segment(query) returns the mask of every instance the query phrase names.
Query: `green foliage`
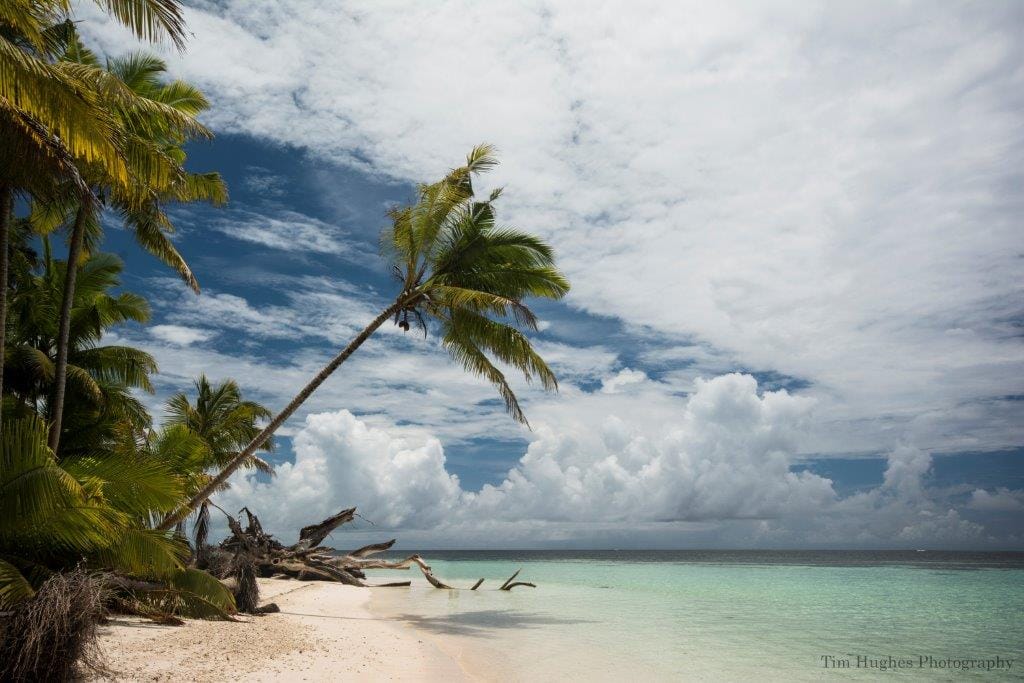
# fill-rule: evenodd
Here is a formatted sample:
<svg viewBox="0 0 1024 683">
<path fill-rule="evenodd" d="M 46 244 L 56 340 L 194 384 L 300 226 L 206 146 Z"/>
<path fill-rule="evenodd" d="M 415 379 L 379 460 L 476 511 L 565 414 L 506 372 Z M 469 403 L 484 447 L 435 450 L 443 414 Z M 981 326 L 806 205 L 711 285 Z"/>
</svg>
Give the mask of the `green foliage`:
<svg viewBox="0 0 1024 683">
<path fill-rule="evenodd" d="M 164 209 L 169 202 L 225 202 L 228 194 L 219 174 L 186 172 L 185 144 L 213 136 L 196 118 L 209 105 L 199 89 L 168 78 L 163 60 L 141 52 L 104 62 L 79 41 L 68 0 L 6 0 L 0 3 L 0 170 L 0 186 L 31 202 L 31 216 L 10 221 L 10 242 L 0 245 L 12 264 L 3 299 L 12 301 L 4 334 L 3 419 L 0 431 L 0 609 L 29 599 L 50 576 L 81 564 L 163 584 L 164 599 L 191 613 L 223 615 L 233 610 L 231 596 L 212 578 L 184 567 L 189 548 L 181 539 L 153 528 L 153 522 L 202 484 L 211 459 L 210 441 L 174 424 L 153 434 L 150 417 L 134 392 L 151 392 L 155 360 L 139 349 L 102 343 L 106 334 L 119 324 L 148 321 L 149 305 L 134 293 L 117 291 L 123 264 L 113 256 L 95 253 L 103 234 L 99 211 L 104 205 L 119 214 L 142 247 L 175 269 L 198 292 L 196 278 L 168 236 L 174 229 Z M 179 0 L 95 0 L 97 4 L 141 39 L 183 45 L 185 34 Z M 82 258 L 68 264 L 51 260 L 48 235 L 71 225 L 85 247 Z M 61 447 L 59 460 L 46 444 L 47 421 L 60 425 Z M 46 254 L 41 263 L 28 245 L 33 234 L 41 236 Z M 66 409 L 54 388 L 66 370 Z M 69 273 L 76 276 L 71 297 L 63 296 Z M 61 332 L 61 312 L 70 322 L 66 343 Z"/>
<path fill-rule="evenodd" d="M 185 482 L 167 464 L 139 451 L 127 458 L 110 455 L 67 458 L 58 463 L 46 445 L 46 427 L 36 416 L 5 421 L 0 439 L 0 610 L 29 598 L 51 572 L 76 566 L 80 562 L 127 576 L 160 581 L 164 587 L 141 590 L 141 599 L 185 616 L 222 617 L 233 611 L 233 597 L 222 584 L 206 573 L 184 567 L 189 551 L 182 539 L 149 527 L 153 519 L 179 504 Z"/>
<path fill-rule="evenodd" d="M 119 325 L 148 319 L 147 302 L 130 292 L 111 293 L 120 286 L 121 261 L 99 253 L 81 264 L 72 315 L 69 384 L 73 400 L 68 403 L 65 438 L 59 461 L 47 446 L 45 421 L 56 341 L 56 320 L 67 264 L 53 261 L 47 254 L 38 273 L 23 269 L 8 292 L 13 296 L 8 331 L 4 418 L 0 448 L 0 609 L 28 599 L 53 572 L 84 565 L 159 584 L 139 599 L 183 614 L 221 617 L 233 611 L 231 596 L 215 579 L 185 568 L 190 552 L 182 538 L 153 528 L 154 522 L 177 506 L 205 481 L 211 458 L 208 442 L 184 425 L 171 424 L 158 432 L 150 431 L 150 417 L 131 391 L 151 389 L 149 375 L 157 369 L 151 357 L 132 347 L 102 345 L 103 335 Z M 209 443 L 228 444 L 211 426 L 206 432 Z M 252 415 L 261 414 L 256 406 L 239 399 L 238 403 Z"/>
<path fill-rule="evenodd" d="M 60 183 L 70 183 L 76 192 L 84 195 L 88 188 L 77 170 L 82 164 L 94 167 L 125 188 L 135 183 L 140 171 L 159 177 L 169 169 L 155 156 L 145 154 L 137 141 L 124 134 L 118 107 L 128 100 L 95 59 L 66 60 L 60 57 L 79 52 L 74 25 L 70 18 L 71 3 L 66 0 L 6 0 L 0 4 L 0 129 L 6 144 L 0 150 L 0 182 L 7 182 L 37 198 L 51 193 Z M 166 38 L 180 47 L 185 37 L 179 1 L 173 0 L 106 0 L 97 3 L 142 39 L 153 40 Z"/>
<path fill-rule="evenodd" d="M 130 347 L 101 344 L 105 333 L 122 324 L 149 320 L 149 306 L 143 298 L 131 292 L 112 294 L 111 290 L 119 287 L 123 263 L 113 255 L 96 254 L 80 265 L 71 316 L 69 339 L 67 392 L 69 408 L 63 421 L 62 456 L 75 455 L 109 445 L 115 439 L 117 426 L 128 424 L 138 433 L 150 428 L 150 417 L 133 390 L 152 391 L 150 376 L 157 369 L 155 361 L 149 354 Z M 48 415 L 56 359 L 58 330 L 57 320 L 66 274 L 66 263 L 45 259 L 42 272 L 25 274 L 12 294 L 7 336 L 4 391 L 26 411 Z"/>
<path fill-rule="evenodd" d="M 195 382 L 196 397 L 194 405 L 185 393 L 178 392 L 167 401 L 167 426 L 183 426 L 201 439 L 207 450 L 205 467 L 223 467 L 260 432 L 259 422 L 270 419 L 272 415 L 269 409 L 254 401 L 243 400 L 240 389 L 235 381 L 227 380 L 217 385 L 212 385 L 203 374 Z M 254 455 L 243 465 L 268 473 L 274 472 L 268 463 Z M 273 440 L 262 445 L 262 450 L 273 451 Z"/>
<path fill-rule="evenodd" d="M 5 420 L 0 438 L 0 560 L 5 561 L 0 577 L 0 594 L 5 601 L 27 597 L 25 586 L 33 584 L 33 574 L 25 569 L 35 569 L 35 576 L 45 576 L 47 570 L 74 565 L 83 558 L 99 566 L 134 575 L 165 575 L 180 568 L 185 551 L 180 541 L 164 533 L 142 528 L 141 518 L 117 506 L 114 501 L 126 495 L 125 485 L 117 480 L 104 478 L 98 469 L 80 462 L 67 467 L 58 464 L 47 446 L 45 425 L 37 416 Z M 175 501 L 171 499 L 146 513 L 157 514 L 167 510 Z M 163 474 L 168 484 L 174 477 L 166 469 Z"/>
<path fill-rule="evenodd" d="M 502 192 L 496 189 L 483 201 L 474 196 L 473 178 L 498 165 L 492 146 L 480 145 L 468 154 L 466 165 L 450 172 L 441 182 L 419 186 L 416 204 L 391 210 L 392 226 L 382 235 L 382 251 L 393 260 L 393 271 L 403 287 L 394 321 L 407 331 L 410 327 L 410 318 L 426 332 L 428 319 L 438 322 L 443 345 L 457 362 L 468 370 L 489 380 L 498 390 L 512 416 L 520 422 L 527 422 L 515 395 L 495 360 L 522 373 L 528 382 L 536 378 L 546 390 L 557 389 L 557 379 L 520 328 L 537 330 L 536 317 L 523 300 L 533 297 L 559 299 L 569 291 L 569 282 L 555 266 L 553 249 L 539 238 L 515 229 L 497 225 L 494 205 Z"/>
<path fill-rule="evenodd" d="M 225 618 L 235 610 L 234 598 L 226 586 L 206 572 L 190 568 L 178 572 L 172 576 L 168 583 L 171 590 L 171 595 L 177 602 L 175 613 L 198 618 Z"/>
<path fill-rule="evenodd" d="M 211 469 L 220 469 L 232 461 L 260 432 L 259 422 L 270 419 L 272 413 L 259 403 L 243 399 L 237 383 L 230 379 L 213 386 L 204 374 L 195 381 L 196 396 L 194 405 L 185 393 L 179 392 L 167 401 L 165 430 L 182 430 L 200 443 L 200 449 L 189 452 L 190 461 L 181 465 L 181 473 L 187 472 L 192 485 L 188 492 L 191 496 L 208 483 L 209 477 L 206 473 Z M 209 507 L 205 502 L 197 511 L 194 526 L 194 542 L 197 554 L 203 552 L 209 529 Z M 252 468 L 270 475 L 275 474 L 271 465 L 253 453 L 242 463 L 243 467 Z M 272 439 L 262 445 L 261 450 L 272 451 L 274 447 Z M 226 481 L 218 490 L 228 488 Z"/>
</svg>

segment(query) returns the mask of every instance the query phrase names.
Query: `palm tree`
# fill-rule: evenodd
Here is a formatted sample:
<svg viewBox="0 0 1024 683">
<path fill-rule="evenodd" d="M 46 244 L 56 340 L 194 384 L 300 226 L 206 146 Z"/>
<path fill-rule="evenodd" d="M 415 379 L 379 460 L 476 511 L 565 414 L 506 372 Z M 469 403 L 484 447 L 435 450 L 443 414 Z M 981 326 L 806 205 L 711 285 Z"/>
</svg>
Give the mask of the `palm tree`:
<svg viewBox="0 0 1024 683">
<path fill-rule="evenodd" d="M 131 598 L 142 605 L 154 603 L 157 611 L 173 611 L 190 616 L 221 616 L 235 609 L 231 593 L 218 581 L 204 572 L 184 567 L 188 549 L 180 539 L 150 527 L 150 519 L 174 508 L 183 492 L 183 480 L 161 459 L 144 450 L 132 448 L 106 453 L 104 457 L 85 455 L 56 460 L 46 444 L 46 426 L 36 415 L 7 421 L 0 439 L 0 611 L 32 597 L 41 584 L 55 571 L 68 570 L 85 562 L 86 567 L 113 571 L 123 575 L 161 583 L 133 591 Z"/>
<path fill-rule="evenodd" d="M 0 360 L 5 362 L 14 389 L 4 396 L 17 415 L 5 414 L 0 433 L 0 611 L 30 596 L 49 574 L 82 564 L 162 583 L 134 595 L 196 614 L 222 614 L 234 605 L 230 593 L 210 575 L 183 567 L 188 546 L 164 532 L 152 528 L 153 522 L 177 507 L 193 481 L 176 470 L 195 459 L 203 444 L 177 429 L 150 439 L 141 433 L 151 420 L 130 389 L 147 387 L 153 360 L 135 349 L 99 345 L 101 331 L 120 320 L 146 318 L 148 310 L 140 299 L 94 291 L 91 279 L 108 277 L 112 269 L 76 255 L 67 267 L 51 265 L 39 279 L 16 261 L 14 321 L 6 321 L 8 281 L 0 295 Z M 195 121 L 197 99 L 180 87 L 156 94 L 133 92 L 113 63 L 106 70 L 94 61 L 69 57 L 69 47 L 79 48 L 70 16 L 71 0 L 5 0 L 0 3 L 0 227 L 0 277 L 7 272 L 10 239 L 14 198 L 20 197 L 53 211 L 75 203 L 82 243 L 99 229 L 93 218 L 100 202 L 93 189 L 101 189 L 109 205 L 122 212 L 142 245 L 175 267 L 194 288 L 194 279 L 163 233 L 170 228 L 159 203 L 189 196 L 224 196 L 218 177 L 185 175 L 181 147 L 186 138 L 207 134 Z M 180 49 L 185 35 L 179 0 L 96 0 L 97 4 L 145 41 L 169 40 Z M 53 384 L 59 338 L 64 342 L 69 391 L 82 393 L 73 402 L 68 421 L 84 428 L 68 430 L 68 446 L 59 461 L 47 444 L 47 428 L 38 410 L 52 409 L 46 382 Z M 39 309 L 18 308 L 31 293 Z M 58 325 L 62 298 L 70 315 Z M 83 278 L 61 296 L 80 270 Z M 15 345 L 5 349 L 8 327 Z"/>
<path fill-rule="evenodd" d="M 204 447 L 202 460 L 196 464 L 200 476 L 211 470 L 226 467 L 236 455 L 260 433 L 258 422 L 271 419 L 272 413 L 258 402 L 243 400 L 240 388 L 234 380 L 228 380 L 213 386 L 203 374 L 194 382 L 196 397 L 194 405 L 185 393 L 179 392 L 167 401 L 165 427 L 182 427 L 198 438 Z M 209 519 L 208 501 L 204 501 L 199 509 L 195 527 L 195 548 L 198 553 L 205 546 Z M 274 471 L 271 465 L 255 454 L 241 465 L 272 475 Z M 262 443 L 261 450 L 273 451 L 272 439 Z M 205 477 L 189 494 L 197 492 L 209 477 Z M 228 486 L 224 483 L 221 490 Z"/>
<path fill-rule="evenodd" d="M 161 78 L 166 72 L 166 64 L 156 57 L 140 53 L 107 62 L 108 90 L 116 94 L 108 102 L 116 114 L 125 148 L 133 151 L 134 182 L 126 185 L 96 169 L 84 168 L 81 173 L 93 190 L 109 196 L 109 203 L 119 211 L 140 245 L 176 269 L 195 292 L 199 287 L 191 271 L 166 234 L 174 230 L 161 205 L 164 201 L 209 201 L 220 203 L 226 200 L 226 191 L 219 174 L 193 174 L 185 172 L 183 145 L 193 137 L 212 137 L 194 118 L 209 105 L 200 91 L 181 81 L 162 83 Z M 68 262 L 77 263 L 83 251 L 88 251 L 87 238 L 94 243 L 100 234 L 98 203 L 90 199 L 82 201 L 78 192 L 69 191 L 66 203 L 51 200 L 37 206 L 34 217 L 40 231 L 47 232 L 66 222 L 70 227 Z M 59 340 L 49 445 L 57 453 L 61 436 L 67 361 L 67 334 L 75 285 L 74 270 L 66 279 Z M 64 60 L 89 66 L 98 66 L 98 59 L 71 33 L 62 56 Z"/>
<path fill-rule="evenodd" d="M 112 174 L 128 177 L 125 159 L 117 148 L 115 130 L 108 109 L 98 101 L 95 83 L 103 78 L 96 68 L 51 59 L 53 52 L 63 41 L 66 31 L 73 28 L 70 19 L 71 2 L 67 0 L 17 0 L 0 3 L 0 116 L 21 132 L 21 143 L 33 147 L 44 157 L 63 151 L 75 159 L 103 164 Z M 176 0 L 95 0 L 98 4 L 141 39 L 153 42 L 169 39 L 179 49 L 184 46 L 185 28 L 180 2 Z"/>
<path fill-rule="evenodd" d="M 159 528 L 169 529 L 204 501 L 276 431 L 335 370 L 390 318 L 407 332 L 411 320 L 426 332 L 428 318 L 439 327 L 442 344 L 467 371 L 484 377 L 496 386 L 514 420 L 527 422 L 507 379 L 489 356 L 522 372 L 528 381 L 537 378 L 546 390 L 558 389 L 555 376 L 519 328 L 536 329 L 536 317 L 523 301 L 527 297 L 561 298 L 568 292 L 569 282 L 555 266 L 553 250 L 540 239 L 511 228 L 497 226 L 493 206 L 501 191 L 495 191 L 484 201 L 475 200 L 472 177 L 492 169 L 497 163 L 492 146 L 480 145 L 468 155 L 466 165 L 452 171 L 441 181 L 419 187 L 415 204 L 389 212 L 393 225 L 382 234 L 382 248 L 393 260 L 392 269 L 401 286 L 397 298 L 325 366 L 272 421 L 185 505 L 166 517 Z"/>
<path fill-rule="evenodd" d="M 118 430 L 128 425 L 136 435 L 150 428 L 150 417 L 133 391 L 153 392 L 149 377 L 156 370 L 156 363 L 148 353 L 127 346 L 102 344 L 103 336 L 116 326 L 128 322 L 146 322 L 150 314 L 148 305 L 142 297 L 130 292 L 111 293 L 119 284 L 123 265 L 114 255 L 96 253 L 78 268 L 79 275 L 69 329 L 68 392 L 75 410 L 69 411 L 65 425 L 66 445 L 61 456 L 95 451 L 107 446 Z M 68 268 L 66 263 L 52 260 L 44 237 L 45 252 L 42 273 L 28 276 L 28 281 L 20 283 L 12 301 L 10 327 L 11 339 L 6 358 L 9 400 L 15 416 L 52 413 L 49 402 L 55 377 L 58 334 L 58 317 Z"/>
<path fill-rule="evenodd" d="M 104 334 L 121 322 L 146 320 L 150 310 L 143 299 L 131 293 L 110 291 L 118 287 L 122 264 L 112 255 L 96 254 L 81 265 L 70 330 L 69 397 L 64 444 L 59 460 L 46 445 L 47 397 L 51 395 L 59 308 L 67 264 L 52 260 L 45 237 L 41 273 L 33 273 L 34 255 L 23 248 L 12 251 L 15 263 L 7 365 L 9 377 L 4 427 L 0 437 L 0 612 L 33 594 L 51 572 L 68 570 L 80 564 L 150 581 L 147 586 L 134 586 L 130 600 L 141 602 L 144 611 L 174 611 L 197 616 L 216 616 L 232 610 L 231 596 L 213 577 L 184 567 L 189 550 L 179 537 L 154 529 L 154 524 L 184 501 L 201 485 L 208 452 L 205 443 L 186 429 L 171 427 L 155 434 L 150 431 L 151 418 L 132 391 L 151 390 L 149 375 L 157 369 L 151 356 L 131 347 L 102 344 Z M 21 222 L 14 232 L 19 243 L 27 234 Z"/>
<path fill-rule="evenodd" d="M 115 113 L 102 95 L 111 91 L 108 78 L 96 66 L 55 59 L 55 55 L 75 28 L 70 19 L 71 3 L 67 0 L 21 0 L 0 3 L 0 138 L 5 142 L 0 148 L 0 276 L 7 271 L 7 242 L 14 194 L 19 193 L 38 199 L 52 198 L 56 186 L 63 184 L 76 193 L 84 204 L 92 204 L 93 194 L 78 172 L 78 164 L 87 164 L 103 169 L 104 174 L 126 185 L 131 182 L 130 160 L 139 154 L 123 147 Z M 141 39 L 153 42 L 169 39 L 179 50 L 184 46 L 185 30 L 180 3 L 176 0 L 95 0 L 98 4 Z M 0 325 L 4 322 L 6 311 L 6 292 L 0 292 Z M 0 358 L 3 358 L 4 338 L 0 334 Z M 0 371 L 0 392 L 4 377 Z"/>
</svg>

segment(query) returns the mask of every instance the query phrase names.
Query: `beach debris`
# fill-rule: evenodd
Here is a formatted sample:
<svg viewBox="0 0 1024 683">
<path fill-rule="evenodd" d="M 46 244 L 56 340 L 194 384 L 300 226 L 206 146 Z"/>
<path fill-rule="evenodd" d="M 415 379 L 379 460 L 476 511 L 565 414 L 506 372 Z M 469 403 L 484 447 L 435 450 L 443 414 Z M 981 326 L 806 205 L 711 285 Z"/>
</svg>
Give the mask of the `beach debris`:
<svg viewBox="0 0 1024 683">
<path fill-rule="evenodd" d="M 508 579 L 501 585 L 500 590 L 505 590 L 508 585 L 518 576 L 521 571 L 521 567 Z"/>
<path fill-rule="evenodd" d="M 255 614 L 260 612 L 259 604 L 260 594 L 256 573 L 256 564 L 250 553 L 243 551 L 235 555 L 233 565 L 233 573 L 235 580 L 235 589 L 233 593 L 237 610 L 242 613 Z"/>
<path fill-rule="evenodd" d="M 109 595 L 106 575 L 77 568 L 71 571 L 53 573 L 42 585 L 32 598 L 16 604 L 0 624 L 0 681 L 71 681 L 85 675 L 101 676 L 110 673 L 103 664 L 102 653 L 99 647 L 97 628 L 100 621 L 107 614 L 105 603 Z"/>
<path fill-rule="evenodd" d="M 503 583 L 499 590 L 508 591 L 517 586 L 525 586 L 535 588 L 535 584 L 527 582 L 515 582 L 516 577 L 523 571 L 519 569 Z"/>
<path fill-rule="evenodd" d="M 529 582 L 514 582 L 508 584 L 500 590 L 509 591 L 515 587 L 522 586 L 536 588 L 536 584 Z"/>
<path fill-rule="evenodd" d="M 251 567 L 256 577 L 282 576 L 303 581 L 330 581 L 361 587 L 408 587 L 411 581 L 404 581 L 375 584 L 366 583 L 366 570 L 379 569 L 406 570 L 416 566 L 434 588 L 452 590 L 457 589 L 438 579 L 421 556 L 414 554 L 400 560 L 388 560 L 375 556 L 392 549 L 395 539 L 363 546 L 342 555 L 332 548 L 321 545 L 336 528 L 353 520 L 357 516 L 355 507 L 342 510 L 318 523 L 303 527 L 295 544 L 286 546 L 264 531 L 258 517 L 247 508 L 240 510 L 239 515 L 245 514 L 247 524 L 244 528 L 238 519 L 224 511 L 231 533 L 217 548 L 208 546 L 197 553 L 209 571 L 222 580 L 234 578 L 232 587 L 238 602 L 255 611 L 259 599 L 258 588 L 253 596 L 251 585 L 240 576 L 239 567 Z M 521 568 L 501 586 L 502 591 L 518 586 L 536 587 L 528 582 L 514 582 Z M 482 577 L 469 590 L 476 590 L 484 582 Z M 239 604 L 239 611 L 250 611 Z"/>
</svg>

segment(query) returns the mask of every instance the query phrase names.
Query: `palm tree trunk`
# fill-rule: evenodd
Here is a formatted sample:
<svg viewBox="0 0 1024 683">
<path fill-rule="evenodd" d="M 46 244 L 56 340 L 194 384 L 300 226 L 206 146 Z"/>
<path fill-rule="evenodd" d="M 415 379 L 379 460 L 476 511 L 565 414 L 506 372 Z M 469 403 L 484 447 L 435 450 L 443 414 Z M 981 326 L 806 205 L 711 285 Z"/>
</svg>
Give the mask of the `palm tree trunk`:
<svg viewBox="0 0 1024 683">
<path fill-rule="evenodd" d="M 279 414 L 241 451 L 202 489 L 185 504 L 166 516 L 156 529 L 166 531 L 186 517 L 199 505 L 208 499 L 235 471 L 244 462 L 286 421 L 292 416 L 295 412 L 324 381 L 386 321 L 405 305 L 405 298 L 400 298 L 379 315 L 319 372 Z"/>
<path fill-rule="evenodd" d="M 61 432 L 62 416 L 64 404 L 69 347 L 69 341 L 71 318 L 77 273 L 77 267 L 83 245 L 86 222 L 90 208 L 84 203 L 78 209 L 73 226 L 67 259 L 62 305 L 60 313 L 54 388 L 50 407 L 51 423 L 48 444 L 53 453 L 57 455 Z"/>
<path fill-rule="evenodd" d="M 0 411 L 2 411 L 3 379 L 3 370 L 5 355 L 8 273 L 9 265 L 9 235 L 13 205 L 13 191 L 9 185 L 3 184 L 0 188 L 0 286 L 2 290 L 0 294 Z"/>
</svg>

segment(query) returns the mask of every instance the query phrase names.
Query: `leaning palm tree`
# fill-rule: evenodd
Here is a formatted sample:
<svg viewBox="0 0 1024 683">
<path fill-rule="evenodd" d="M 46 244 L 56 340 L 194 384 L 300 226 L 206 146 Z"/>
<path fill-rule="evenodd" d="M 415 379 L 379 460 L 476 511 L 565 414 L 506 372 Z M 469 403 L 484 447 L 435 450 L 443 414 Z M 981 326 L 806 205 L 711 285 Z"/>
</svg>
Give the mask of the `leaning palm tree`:
<svg viewBox="0 0 1024 683">
<path fill-rule="evenodd" d="M 212 469 L 216 471 L 228 465 L 234 457 L 261 432 L 258 423 L 272 418 L 272 412 L 257 402 L 243 399 L 240 388 L 234 380 L 228 380 L 214 385 L 203 375 L 194 381 L 196 396 L 194 404 L 184 392 L 177 393 L 167 401 L 165 427 L 179 427 L 187 430 L 203 444 L 203 457 L 195 466 L 194 476 L 201 484 L 188 492 L 193 493 L 206 483 L 205 473 Z M 200 554 L 205 546 L 209 523 L 209 502 L 204 500 L 199 509 L 195 524 L 195 549 Z M 272 475 L 275 471 L 268 462 L 254 454 L 242 465 Z M 260 448 L 265 451 L 273 451 L 273 439 L 268 439 Z"/>
<path fill-rule="evenodd" d="M 165 518 L 160 528 L 169 529 L 204 501 L 278 429 L 338 367 L 342 365 L 375 331 L 391 318 L 406 332 L 415 323 L 426 333 L 428 318 L 437 324 L 443 346 L 465 369 L 494 383 L 512 417 L 525 424 L 527 420 L 503 372 L 495 364 L 491 357 L 522 372 L 528 381 L 537 378 L 546 390 L 557 390 L 556 377 L 519 328 L 537 329 L 535 316 L 523 300 L 527 297 L 562 298 L 569 290 L 569 282 L 556 267 L 552 248 L 534 236 L 496 224 L 494 204 L 501 191 L 493 191 L 487 199 L 479 202 L 474 195 L 472 177 L 492 169 L 497 163 L 492 146 L 480 145 L 468 155 L 466 165 L 452 171 L 441 181 L 419 187 L 415 204 L 389 212 L 393 223 L 382 235 L 383 252 L 393 260 L 392 269 L 401 286 L 396 298 L 316 375 L 281 412 L 202 489 L 187 504 Z"/>
</svg>

